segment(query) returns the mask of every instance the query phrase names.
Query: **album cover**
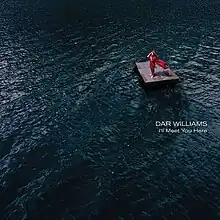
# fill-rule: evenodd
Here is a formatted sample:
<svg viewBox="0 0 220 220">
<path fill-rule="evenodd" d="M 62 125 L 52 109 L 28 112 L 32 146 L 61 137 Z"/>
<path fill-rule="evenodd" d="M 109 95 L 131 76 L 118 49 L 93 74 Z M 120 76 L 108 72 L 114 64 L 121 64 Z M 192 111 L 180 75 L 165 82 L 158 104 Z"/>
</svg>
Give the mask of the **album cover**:
<svg viewBox="0 0 220 220">
<path fill-rule="evenodd" d="M 92 0 L 1 0 L 0 5 L 0 179 L 0 220 L 7 220 L 215 220 L 220 219 L 220 47 L 220 3 L 216 0 L 185 1 L 181 0 L 155 1 L 145 0 Z"/>
</svg>

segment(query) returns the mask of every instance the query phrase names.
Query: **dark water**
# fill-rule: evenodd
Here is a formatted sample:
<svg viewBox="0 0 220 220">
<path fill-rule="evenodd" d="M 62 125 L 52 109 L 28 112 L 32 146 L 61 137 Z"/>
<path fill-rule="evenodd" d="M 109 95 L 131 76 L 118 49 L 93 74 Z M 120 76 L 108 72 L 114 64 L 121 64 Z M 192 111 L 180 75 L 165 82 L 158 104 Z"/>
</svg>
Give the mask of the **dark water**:
<svg viewBox="0 0 220 220">
<path fill-rule="evenodd" d="M 32 0 L 1 0 L 0 5 L 0 168 L 0 219 L 31 219 L 35 220 L 46 219 L 90 219 L 94 220 L 105 219 L 139 219 L 181 219 L 220 219 L 220 94 L 219 90 L 220 76 L 220 4 L 218 0 L 184 1 L 177 0 L 133 1 L 88 1 L 58 0 L 54 1 Z M 167 61 L 181 78 L 181 84 L 173 88 L 167 88 L 151 91 L 145 91 L 133 69 L 135 62 L 142 59 L 154 46 L 160 56 Z M 185 121 L 208 121 L 207 133 L 179 134 L 159 134 L 155 124 L 156 120 Z"/>
</svg>

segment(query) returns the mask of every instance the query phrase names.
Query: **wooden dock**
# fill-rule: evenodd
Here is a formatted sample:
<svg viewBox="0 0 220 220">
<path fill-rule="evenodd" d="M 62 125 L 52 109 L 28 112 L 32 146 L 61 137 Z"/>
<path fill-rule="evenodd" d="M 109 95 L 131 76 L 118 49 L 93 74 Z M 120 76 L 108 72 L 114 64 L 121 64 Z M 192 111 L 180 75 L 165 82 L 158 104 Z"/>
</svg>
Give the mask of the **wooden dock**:
<svg viewBox="0 0 220 220">
<path fill-rule="evenodd" d="M 149 61 L 145 61 L 147 62 L 137 62 L 136 65 L 137 69 L 145 84 L 145 85 L 150 86 L 158 86 L 163 84 L 163 85 L 176 83 L 179 82 L 179 78 L 173 71 L 169 70 L 165 70 L 162 68 L 158 66 L 155 68 L 155 72 L 156 76 L 152 78 L 151 77 L 151 71 L 149 65 Z"/>
</svg>

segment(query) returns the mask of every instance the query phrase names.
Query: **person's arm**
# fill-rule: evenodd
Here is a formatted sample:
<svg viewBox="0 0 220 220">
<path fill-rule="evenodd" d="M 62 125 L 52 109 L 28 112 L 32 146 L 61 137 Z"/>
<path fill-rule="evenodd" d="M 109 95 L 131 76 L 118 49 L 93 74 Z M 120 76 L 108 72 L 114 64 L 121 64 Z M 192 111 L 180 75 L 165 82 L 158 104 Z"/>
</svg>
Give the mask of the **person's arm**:
<svg viewBox="0 0 220 220">
<path fill-rule="evenodd" d="M 152 53 L 151 51 L 147 56 L 149 58 Z"/>
<path fill-rule="evenodd" d="M 152 52 L 153 53 L 154 53 L 157 58 L 158 56 L 158 55 L 154 49 Z"/>
</svg>

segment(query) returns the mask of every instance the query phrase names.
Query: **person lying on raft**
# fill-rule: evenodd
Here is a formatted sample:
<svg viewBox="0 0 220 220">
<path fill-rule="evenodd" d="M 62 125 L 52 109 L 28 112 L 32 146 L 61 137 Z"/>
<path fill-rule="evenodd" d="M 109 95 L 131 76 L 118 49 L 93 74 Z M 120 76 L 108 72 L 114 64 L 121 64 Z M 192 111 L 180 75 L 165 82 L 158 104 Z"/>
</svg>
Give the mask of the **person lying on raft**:
<svg viewBox="0 0 220 220">
<path fill-rule="evenodd" d="M 152 78 L 156 76 L 155 71 L 156 64 L 160 66 L 164 69 L 167 70 L 167 69 L 170 70 L 169 66 L 165 63 L 166 62 L 160 59 L 158 59 L 158 57 L 155 51 L 154 50 L 148 54 L 147 57 L 148 57 L 150 62 L 151 76 Z"/>
</svg>

